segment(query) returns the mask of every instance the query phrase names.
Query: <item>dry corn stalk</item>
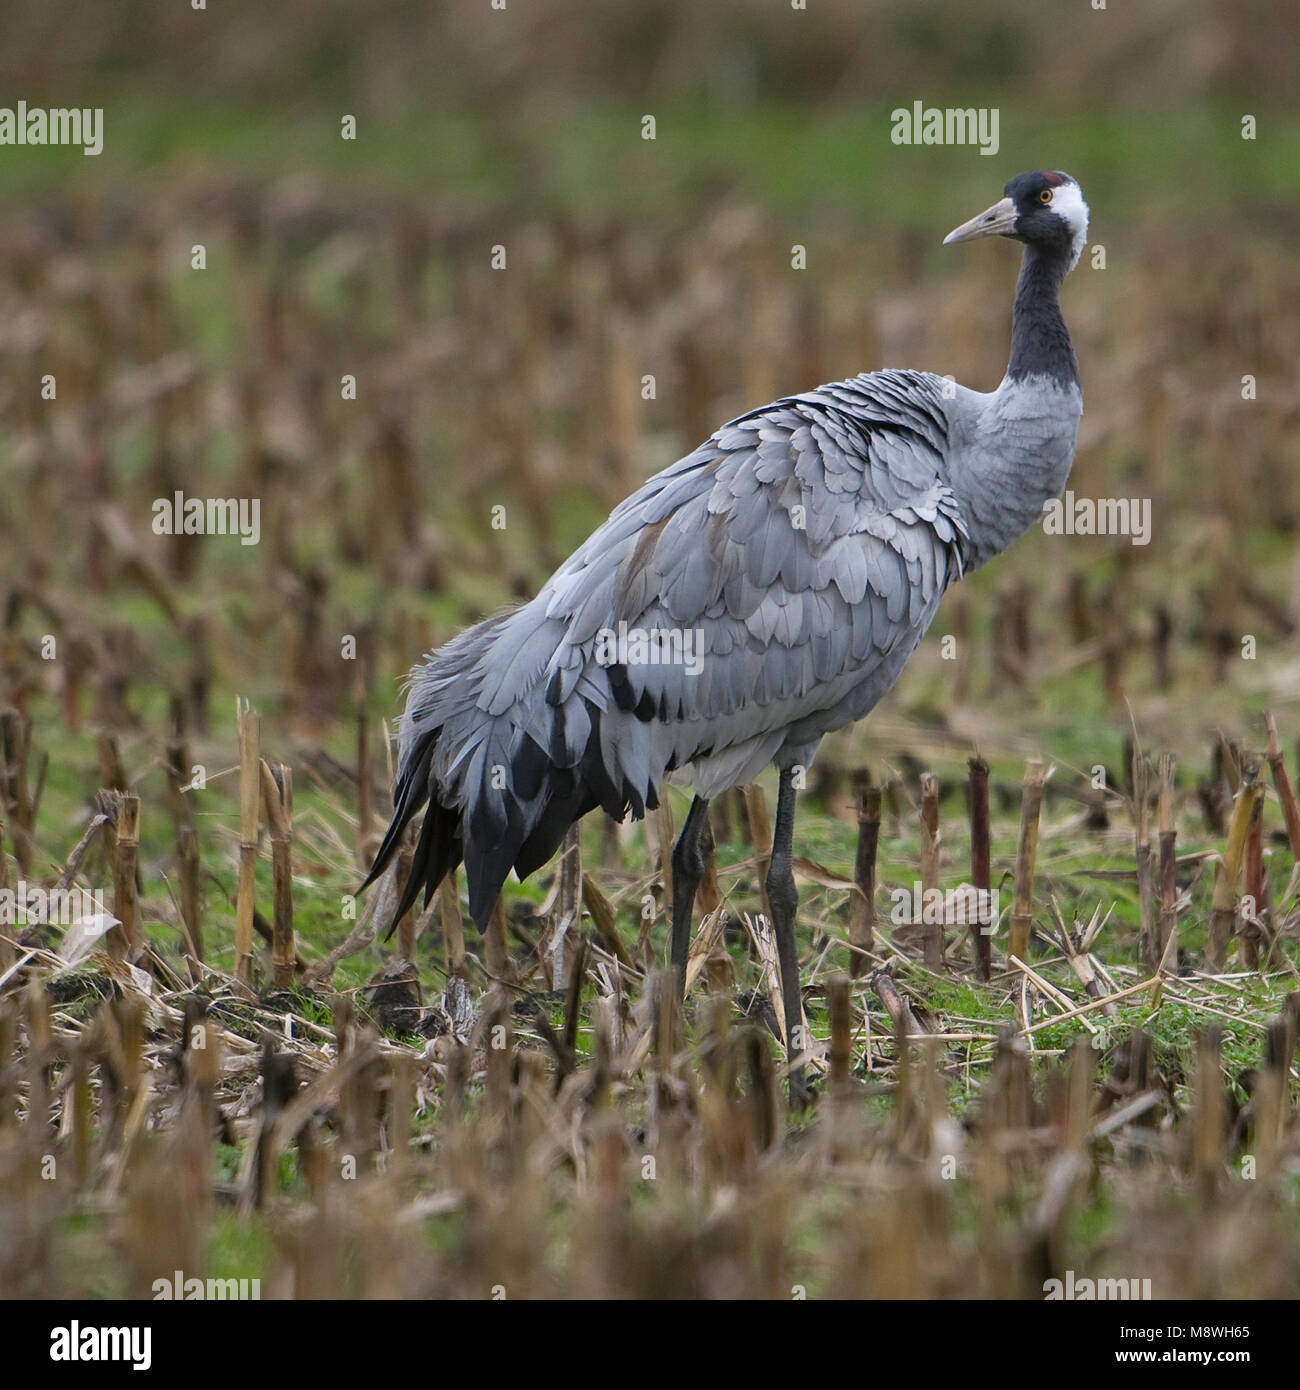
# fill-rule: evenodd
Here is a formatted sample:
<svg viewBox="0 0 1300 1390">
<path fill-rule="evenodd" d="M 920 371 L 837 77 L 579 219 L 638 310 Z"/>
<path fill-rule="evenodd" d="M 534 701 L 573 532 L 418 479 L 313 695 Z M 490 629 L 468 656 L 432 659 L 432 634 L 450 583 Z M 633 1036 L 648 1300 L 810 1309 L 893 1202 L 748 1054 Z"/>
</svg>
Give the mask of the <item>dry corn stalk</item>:
<svg viewBox="0 0 1300 1390">
<path fill-rule="evenodd" d="M 991 976 L 991 943 L 993 923 L 991 919 L 991 841 L 989 803 L 989 766 L 981 756 L 969 760 L 970 788 L 971 879 L 979 909 L 971 926 L 978 976 L 982 982 L 988 982 Z"/>
<path fill-rule="evenodd" d="M 255 901 L 255 874 L 259 829 L 260 779 L 259 773 L 260 717 L 246 702 L 237 701 L 237 730 L 239 753 L 239 788 L 240 818 L 238 864 L 239 871 L 236 910 L 235 941 L 235 978 L 246 986 L 251 979 L 253 924 Z"/>
<path fill-rule="evenodd" d="M 1228 947 L 1233 931 L 1236 913 L 1236 893 L 1241 877 L 1250 822 L 1263 792 L 1257 763 L 1249 762 L 1243 767 L 1241 788 L 1234 802 L 1224 852 L 1216 865 L 1212 900 L 1211 933 L 1206 963 L 1209 973 L 1220 973 L 1225 969 Z"/>
<path fill-rule="evenodd" d="M 773 837 L 765 793 L 759 783 L 752 783 L 742 788 L 751 842 L 758 862 L 757 867 L 763 914 L 770 922 L 771 912 L 767 892 L 766 881 L 770 860 Z"/>
<path fill-rule="evenodd" d="M 174 822 L 179 874 L 179 909 L 192 971 L 203 960 L 203 945 L 199 886 L 200 866 L 197 833 L 188 781 L 190 766 L 189 754 L 184 740 L 178 736 L 169 741 L 166 752 L 169 794 Z"/>
<path fill-rule="evenodd" d="M 1176 930 L 1176 827 L 1174 811 L 1174 775 L 1177 761 L 1172 753 L 1161 753 L 1159 761 L 1158 831 L 1160 868 L 1160 902 L 1157 920 L 1157 939 L 1156 966 L 1173 971 L 1177 969 Z"/>
<path fill-rule="evenodd" d="M 139 838 L 140 798 L 134 793 L 119 793 L 117 802 L 114 862 L 114 913 L 121 925 L 113 930 L 112 938 L 119 938 L 126 959 L 133 959 L 140 945 L 136 909 L 136 878 Z"/>
<path fill-rule="evenodd" d="M 1155 911 L 1155 886 L 1149 826 L 1149 789 L 1151 770 L 1149 759 L 1135 747 L 1132 755 L 1131 770 L 1133 793 L 1132 799 L 1135 839 L 1135 859 L 1139 896 L 1139 915 L 1141 940 L 1148 967 L 1153 971 L 1158 967 L 1160 959 L 1160 943 Z"/>
<path fill-rule="evenodd" d="M 1286 769 L 1274 716 L 1268 712 L 1264 717 L 1267 739 L 1266 753 L 1275 789 L 1282 807 L 1293 858 L 1300 860 L 1300 810 Z"/>
<path fill-rule="evenodd" d="M 439 888 L 439 909 L 443 935 L 447 975 L 463 979 L 467 977 L 463 923 L 458 885 L 458 871 L 453 868 L 444 877 Z"/>
<path fill-rule="evenodd" d="M 921 856 L 920 869 L 922 889 L 922 902 L 930 901 L 931 890 L 936 890 L 938 885 L 939 846 L 940 842 L 938 779 L 928 771 L 921 777 Z M 928 969 L 938 972 L 942 971 L 944 962 L 943 922 L 940 920 L 922 925 L 922 937 L 925 963 Z"/>
<path fill-rule="evenodd" d="M 1022 809 L 1017 856 L 1013 902 L 1010 918 L 1009 952 L 1023 959 L 1027 956 L 1031 930 L 1033 885 L 1038 841 L 1040 812 L 1045 785 L 1053 770 L 1037 757 L 1027 761 L 1022 794 Z"/>
<path fill-rule="evenodd" d="M 273 770 L 264 760 L 260 760 L 260 773 L 263 804 L 265 808 L 271 845 L 273 873 L 272 966 L 276 989 L 289 988 L 293 981 L 295 962 L 292 891 L 292 772 L 286 764 L 280 764 Z"/>
</svg>

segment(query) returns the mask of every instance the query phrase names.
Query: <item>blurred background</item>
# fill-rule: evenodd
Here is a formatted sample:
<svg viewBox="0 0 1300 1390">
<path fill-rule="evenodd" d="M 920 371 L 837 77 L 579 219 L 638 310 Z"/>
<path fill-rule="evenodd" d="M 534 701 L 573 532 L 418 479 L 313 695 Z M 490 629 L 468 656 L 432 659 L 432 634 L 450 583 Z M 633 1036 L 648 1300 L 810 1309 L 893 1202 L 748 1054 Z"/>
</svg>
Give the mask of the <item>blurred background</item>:
<svg viewBox="0 0 1300 1390">
<path fill-rule="evenodd" d="M 1178 754 L 1176 904 L 1180 961 L 1204 964 L 1211 922 L 1235 921 L 1224 847 L 1233 799 L 1272 708 L 1289 756 L 1300 728 L 1300 128 L 1295 5 L 1277 1 L 806 0 L 500 0 L 426 2 L 50 0 L 0 6 L 0 106 L 103 108 L 103 151 L 0 145 L 0 881 L 79 879 L 132 903 L 149 975 L 101 964 L 31 990 L 0 951 L 0 981 L 65 1059 L 54 1091 L 72 1183 L 46 1182 L 48 1051 L 28 1049 L 26 1138 L 2 1146 L 0 1288 L 146 1293 L 156 1268 L 263 1274 L 270 1293 L 541 1291 L 789 1296 L 789 1292 L 1039 1295 L 1044 1268 L 1152 1276 L 1158 1296 L 1296 1295 L 1293 1187 L 1234 1180 L 1232 1203 L 1189 1203 L 1179 1154 L 1194 1153 L 1206 1200 L 1221 1178 L 1223 1120 L 1238 1154 L 1259 1117 L 1295 1040 L 1295 1010 L 1271 1026 L 1295 980 L 1295 876 L 1276 804 L 1253 820 L 1243 881 L 1278 901 L 1279 946 L 1217 984 L 1147 979 L 1125 743 Z M 862 768 L 884 789 L 878 888 L 912 885 L 921 863 L 919 774 L 933 771 L 945 804 L 930 871 L 951 887 L 974 859 L 962 795 L 973 752 L 992 764 L 993 885 L 1037 842 L 1035 962 L 1056 974 L 1051 1006 L 1009 975 L 976 987 L 955 932 L 947 977 L 909 959 L 878 895 L 895 1003 L 876 974 L 855 983 L 852 1053 L 880 1120 L 897 1077 L 898 1120 L 848 1144 L 841 1195 L 827 1187 L 841 1111 L 810 1147 L 783 1144 L 764 1018 L 772 979 L 738 920 L 759 910 L 766 837 L 733 795 L 712 809 L 747 1066 L 744 1110 L 704 1108 L 688 1142 L 663 1059 L 618 1090 L 571 1185 L 569 1143 L 587 1094 L 571 1048 L 601 1050 L 610 978 L 584 953 L 592 1028 L 554 990 L 550 932 L 581 919 L 554 865 L 506 893 L 521 1045 L 503 1067 L 455 1040 L 491 949 L 461 928 L 455 891 L 382 947 L 352 897 L 387 818 L 391 732 L 408 666 L 467 624 L 530 594 L 628 491 L 740 412 L 821 382 L 885 366 L 926 368 L 992 390 L 1005 367 L 1018 248 L 1002 242 L 943 248 L 944 234 L 997 199 L 1009 176 L 1043 166 L 1075 174 L 1092 206 L 1091 246 L 1063 293 L 1087 400 L 1072 490 L 1151 502 L 1151 542 L 1038 532 L 952 591 L 899 686 L 869 720 L 826 741 L 797 828 L 802 963 L 814 1036 L 829 1034 L 825 981 L 844 967 Z M 623 832 L 590 816 L 582 832 L 605 944 L 622 940 L 646 981 L 666 956 L 664 815 Z M 944 1076 L 958 1118 L 989 1080 L 990 1147 L 972 1188 L 933 1180 L 956 1132 L 892 1041 L 900 990 L 947 1038 Z M 891 111 L 914 105 L 997 109 L 1000 148 L 893 145 Z M 184 497 L 259 499 L 261 541 L 154 534 L 155 501 Z M 280 1105 L 308 1077 L 319 1105 L 281 1165 L 282 1195 L 313 1202 L 275 1232 L 244 1215 L 263 1195 Z M 1099 1125 L 1111 1158 L 1071 1196 L 1095 1047 L 1106 1071 L 1098 1102 L 1151 1126 L 1141 1145 Z M 267 807 L 294 797 L 292 831 L 259 837 L 255 749 L 241 831 L 235 697 L 260 711 Z M 1056 923 L 1091 923 L 1118 1040 L 1063 1006 L 1099 988 L 1044 935 Z M 254 960 L 255 999 L 233 985 L 237 866 L 252 863 L 260 928 L 278 954 Z M 329 1153 L 379 1153 L 375 1097 L 388 1087 L 383 1190 L 333 1178 Z M 1019 834 L 1026 757 L 1052 760 L 1039 842 Z M 411 1094 L 420 1178 L 452 1202 L 398 1211 Z M 620 1155 L 660 1142 L 665 1181 L 621 1198 Z M 664 995 L 617 987 L 647 1025 L 613 1075 L 635 1075 Z M 203 1156 L 216 1114 L 171 1105 L 186 1069 L 222 1120 L 211 1172 Z M 185 1049 L 209 994 L 225 1052 Z M 354 1002 L 388 1032 L 382 1068 L 361 1047 Z M 167 1028 L 139 1027 L 141 979 L 171 1011 Z M 1196 1042 L 1208 1021 L 1220 1024 L 1233 1109 L 1219 1113 L 1220 1040 Z M 0 1000 L 0 1092 L 17 1025 Z M 485 1123 L 463 1148 L 459 1115 L 468 1090 Z M 1035 1068 L 1002 1032 L 1023 1021 Z M 121 1182 L 125 1225 L 85 1220 L 113 1208 Z M 22 961 L 54 938 L 31 929 Z"/>
<path fill-rule="evenodd" d="M 839 735 L 830 764 L 905 752 L 960 767 L 974 746 L 1015 763 L 1030 751 L 1082 768 L 1117 754 L 1132 708 L 1151 741 L 1198 742 L 1291 698 L 1297 667 L 1296 521 L 1300 514 L 1299 116 L 1294 99 L 1295 15 L 1282 3 L 996 4 L 714 3 L 408 3 L 152 4 L 5 6 L 0 91 L 30 105 L 104 107 L 104 150 L 0 147 L 0 502 L 5 518 L 2 695 L 19 709 L 57 711 L 71 739 L 108 725 L 146 751 L 168 717 L 201 739 L 235 691 L 259 702 L 271 737 L 349 747 L 358 703 L 376 719 L 399 708 L 398 679 L 421 651 L 536 587 L 625 493 L 743 409 L 819 382 L 887 365 L 924 367 L 991 390 L 1005 365 L 1017 251 L 1004 243 L 944 249 L 940 239 L 1027 167 L 1061 167 L 1078 177 L 1092 206 L 1092 246 L 1064 292 L 1085 386 L 1086 414 L 1072 486 L 1078 495 L 1151 498 L 1152 540 L 1032 535 L 1011 555 L 952 591 L 908 678 L 869 726 Z M 152 501 L 175 493 L 261 498 L 262 543 L 154 535 Z M 891 144 L 891 110 L 914 104 L 999 109 L 999 151 Z M 78 803 L 103 772 L 88 741 L 64 790 Z M 47 632 L 62 640 L 62 661 L 40 659 Z M 939 660 L 940 635 L 958 636 L 957 662 Z M 343 636 L 358 637 L 358 660 L 340 659 Z"/>
</svg>

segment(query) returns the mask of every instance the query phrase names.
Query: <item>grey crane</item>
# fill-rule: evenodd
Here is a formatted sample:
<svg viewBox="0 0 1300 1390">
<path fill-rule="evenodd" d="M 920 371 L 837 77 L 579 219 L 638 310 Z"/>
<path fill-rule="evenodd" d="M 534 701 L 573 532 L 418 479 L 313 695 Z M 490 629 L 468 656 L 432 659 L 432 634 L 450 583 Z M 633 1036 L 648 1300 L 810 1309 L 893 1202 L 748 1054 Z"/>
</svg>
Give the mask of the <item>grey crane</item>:
<svg viewBox="0 0 1300 1390">
<path fill-rule="evenodd" d="M 923 371 L 881 370 L 788 397 L 731 421 L 693 452 L 643 484 L 554 574 L 534 600 L 464 631 L 413 671 L 401 726 L 394 815 L 367 882 L 384 870 L 416 813 L 427 806 L 397 918 L 464 860 L 472 919 L 483 929 L 511 868 L 522 879 L 550 859 L 572 822 L 599 806 L 619 820 L 655 809 L 667 778 L 693 786 L 695 796 L 673 853 L 671 960 L 683 989 L 691 920 L 703 863 L 701 840 L 710 799 L 775 763 L 779 787 L 767 889 L 781 972 L 790 1060 L 802 1049 L 792 847 L 797 769 L 808 767 L 824 735 L 866 715 L 893 685 L 933 618 L 946 587 L 1006 548 L 1041 517 L 1044 502 L 1060 494 L 1070 471 L 1083 406 L 1077 367 L 1059 304 L 1060 286 L 1086 244 L 1088 210 L 1076 180 L 1061 172 L 1031 172 L 1009 180 L 1000 201 L 947 235 L 945 244 L 1001 235 L 1024 243 L 1007 372 L 995 391 L 982 394 Z M 802 1069 L 791 1066 L 791 1103 L 803 1097 Z"/>
</svg>

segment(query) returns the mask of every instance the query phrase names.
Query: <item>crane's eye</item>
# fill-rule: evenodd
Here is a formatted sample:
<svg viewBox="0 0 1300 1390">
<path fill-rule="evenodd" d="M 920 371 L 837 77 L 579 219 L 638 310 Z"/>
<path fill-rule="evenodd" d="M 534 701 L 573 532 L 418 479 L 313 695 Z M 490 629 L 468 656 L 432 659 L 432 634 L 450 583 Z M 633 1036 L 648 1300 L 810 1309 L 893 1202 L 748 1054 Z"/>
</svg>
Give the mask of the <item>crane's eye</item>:
<svg viewBox="0 0 1300 1390">
<path fill-rule="evenodd" d="M 1049 188 L 1043 188 L 1038 195 L 1039 201 L 1044 204 L 1050 203 L 1053 198 L 1053 191 Z"/>
</svg>

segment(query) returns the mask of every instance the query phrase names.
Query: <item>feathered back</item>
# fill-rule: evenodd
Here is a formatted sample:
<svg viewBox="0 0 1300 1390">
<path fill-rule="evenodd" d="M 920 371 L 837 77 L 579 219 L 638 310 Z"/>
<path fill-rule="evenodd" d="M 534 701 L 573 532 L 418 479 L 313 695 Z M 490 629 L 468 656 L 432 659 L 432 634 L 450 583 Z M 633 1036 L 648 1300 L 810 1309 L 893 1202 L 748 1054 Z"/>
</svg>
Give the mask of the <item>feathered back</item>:
<svg viewBox="0 0 1300 1390">
<path fill-rule="evenodd" d="M 864 715 L 893 684 L 963 563 L 964 525 L 944 471 L 948 432 L 943 380 L 927 374 L 886 370 L 791 397 L 729 423 L 698 449 L 645 483 L 563 564 L 533 601 L 465 631 L 414 672 L 401 730 L 395 815 L 370 877 L 382 871 L 416 812 L 429 806 L 400 913 L 464 857 L 473 919 L 483 926 L 511 867 L 523 878 L 550 858 L 573 820 L 600 805 L 617 819 L 654 809 L 665 777 L 678 771 L 703 797 L 750 780 L 772 759 L 810 759 L 822 734 Z"/>
</svg>

